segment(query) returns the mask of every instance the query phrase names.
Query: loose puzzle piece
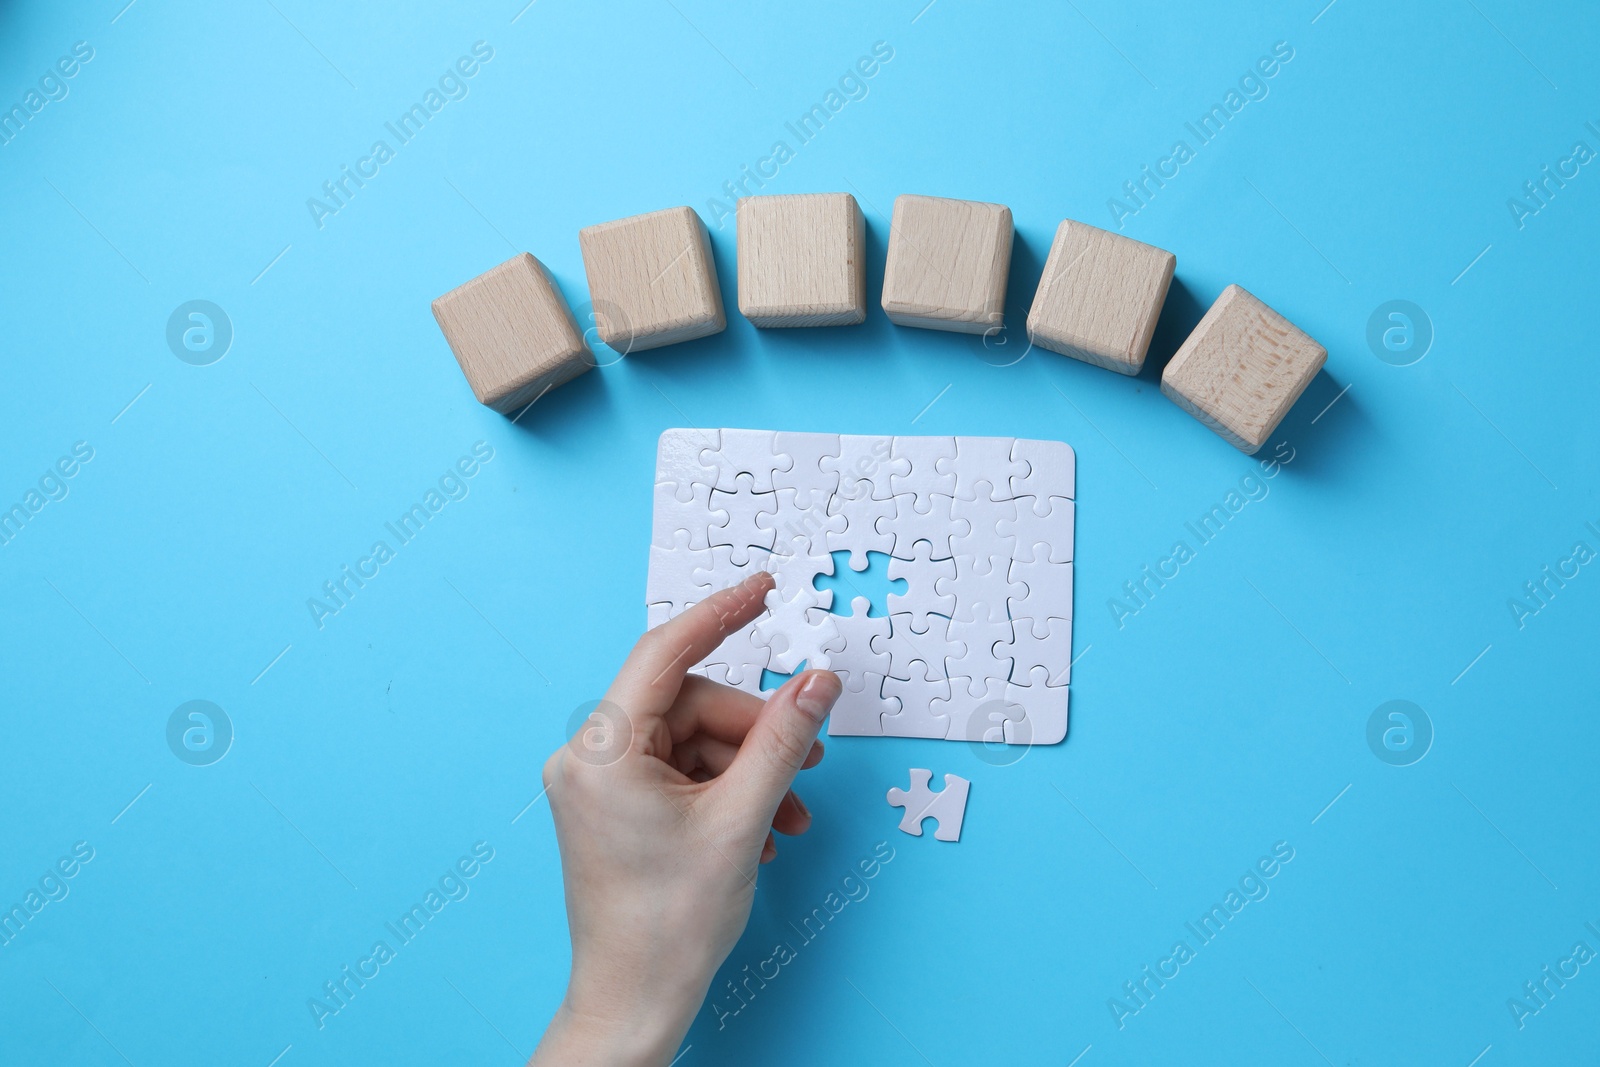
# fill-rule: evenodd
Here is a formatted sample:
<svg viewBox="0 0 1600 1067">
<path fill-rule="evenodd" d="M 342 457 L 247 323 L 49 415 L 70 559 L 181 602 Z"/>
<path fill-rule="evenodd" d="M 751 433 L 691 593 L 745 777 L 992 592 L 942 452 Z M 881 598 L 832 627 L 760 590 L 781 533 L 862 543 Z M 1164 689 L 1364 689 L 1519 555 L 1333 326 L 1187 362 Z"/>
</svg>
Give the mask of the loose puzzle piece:
<svg viewBox="0 0 1600 1067">
<path fill-rule="evenodd" d="M 938 824 L 933 836 L 937 841 L 959 841 L 970 787 L 970 781 L 953 774 L 944 774 L 944 787 L 938 794 L 929 789 L 932 773 L 929 769 L 914 768 L 909 771 L 910 791 L 892 787 L 887 793 L 888 804 L 905 809 L 899 824 L 900 831 L 913 836 L 922 836 L 922 820 L 934 817 Z"/>
<path fill-rule="evenodd" d="M 1018 744 L 1053 743 L 1065 736 L 1071 649 L 1074 457 L 1065 444 L 1005 438 L 900 438 L 722 429 L 674 429 L 661 434 L 646 606 L 653 626 L 760 569 L 775 574 L 766 614 L 726 640 L 695 669 L 708 677 L 758 694 L 762 670 L 791 673 L 803 664 L 837 670 L 845 685 L 828 727 L 833 735 L 919 737 Z M 889 577 L 900 587 L 877 618 L 865 597 L 853 597 L 850 615 L 830 613 L 835 588 L 816 588 L 817 577 L 836 573 L 832 553 L 848 551 L 853 569 L 865 570 L 869 550 L 890 554 Z"/>
</svg>

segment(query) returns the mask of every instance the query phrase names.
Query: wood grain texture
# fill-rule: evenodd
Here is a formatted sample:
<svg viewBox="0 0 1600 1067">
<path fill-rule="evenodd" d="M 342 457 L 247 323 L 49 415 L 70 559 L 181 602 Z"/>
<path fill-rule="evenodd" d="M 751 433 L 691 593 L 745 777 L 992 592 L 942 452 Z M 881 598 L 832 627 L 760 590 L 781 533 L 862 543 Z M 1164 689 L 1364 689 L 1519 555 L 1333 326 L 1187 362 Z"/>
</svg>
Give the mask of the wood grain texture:
<svg viewBox="0 0 1600 1067">
<path fill-rule="evenodd" d="M 508 415 L 594 366 L 592 358 L 562 296 L 541 263 L 526 252 L 495 267 L 432 302 L 433 313 L 479 402 Z"/>
<path fill-rule="evenodd" d="M 1059 225 L 1026 324 L 1032 344 L 1121 373 L 1136 376 L 1141 370 L 1176 265 L 1173 253 L 1070 219 Z"/>
<path fill-rule="evenodd" d="M 706 226 L 691 208 L 684 206 L 638 215 L 581 229 L 579 236 L 599 338 L 622 353 L 645 350 L 715 334 L 725 330 L 726 322 Z"/>
<path fill-rule="evenodd" d="M 739 199 L 737 215 L 738 300 L 741 313 L 759 328 L 798 327 L 860 324 L 865 320 L 864 219 L 853 196 L 843 193 L 759 196 Z"/>
<path fill-rule="evenodd" d="M 992 203 L 902 194 L 894 203 L 881 303 L 888 318 L 898 325 L 970 333 L 983 333 L 1003 325 L 1003 312 L 1013 238 L 1012 216 L 1009 207 Z"/>
<path fill-rule="evenodd" d="M 1262 446 L 1326 361 L 1326 349 L 1240 286 L 1232 284 L 1225 289 L 1164 369 L 1161 392 L 1242 451 L 1253 454 Z"/>
</svg>

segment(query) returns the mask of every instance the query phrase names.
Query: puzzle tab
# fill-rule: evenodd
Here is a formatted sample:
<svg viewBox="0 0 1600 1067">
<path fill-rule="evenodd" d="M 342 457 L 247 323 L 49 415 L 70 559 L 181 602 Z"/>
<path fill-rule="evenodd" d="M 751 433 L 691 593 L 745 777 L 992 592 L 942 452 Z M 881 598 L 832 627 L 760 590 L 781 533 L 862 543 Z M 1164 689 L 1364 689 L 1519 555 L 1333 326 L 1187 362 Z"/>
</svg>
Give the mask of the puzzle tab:
<svg viewBox="0 0 1600 1067">
<path fill-rule="evenodd" d="M 693 669 L 698 673 L 755 692 L 763 669 L 789 674 L 803 664 L 838 671 L 846 689 L 830 720 L 828 734 L 1054 744 L 1067 734 L 1072 617 L 1075 455 L 1065 443 L 1009 438 L 851 436 L 733 429 L 670 429 L 660 437 L 646 602 L 652 623 L 667 619 L 760 568 L 777 577 L 763 616 Z M 881 616 L 872 616 L 868 599 L 850 592 L 835 605 L 832 588 L 868 566 L 867 552 L 888 553 L 888 576 L 906 587 L 889 594 Z M 823 575 L 834 576 L 826 591 L 816 585 Z"/>
</svg>

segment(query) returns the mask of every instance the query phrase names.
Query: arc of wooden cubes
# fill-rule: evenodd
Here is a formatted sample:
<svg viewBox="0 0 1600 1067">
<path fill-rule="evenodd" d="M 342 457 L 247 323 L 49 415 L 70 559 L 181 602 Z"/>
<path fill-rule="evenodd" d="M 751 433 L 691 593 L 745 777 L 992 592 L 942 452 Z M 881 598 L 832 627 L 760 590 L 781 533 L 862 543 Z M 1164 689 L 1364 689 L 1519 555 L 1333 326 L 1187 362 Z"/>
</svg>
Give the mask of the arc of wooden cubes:
<svg viewBox="0 0 1600 1067">
<path fill-rule="evenodd" d="M 814 327 L 862 323 L 867 318 L 863 216 L 853 195 L 828 193 L 748 197 L 737 204 L 738 309 L 757 328 Z M 584 228 L 579 235 L 599 338 L 624 354 L 716 334 L 727 326 L 706 226 L 690 207 L 676 207 Z M 1226 287 L 1162 372 L 1162 392 L 1246 454 L 1260 449 L 1327 358 L 1325 349 L 1239 285 Z M 583 335 L 550 275 L 533 255 L 521 254 L 433 301 L 435 316 L 479 402 L 510 415 L 596 364 Z M 1171 252 L 1068 219 L 1058 227 L 1026 324 L 1031 344 L 1127 375 L 1140 373 L 1176 264 Z M 1014 231 L 1010 210 L 1003 205 L 903 194 L 893 208 L 881 304 L 889 320 L 901 326 L 984 334 L 1001 326 Z"/>
</svg>

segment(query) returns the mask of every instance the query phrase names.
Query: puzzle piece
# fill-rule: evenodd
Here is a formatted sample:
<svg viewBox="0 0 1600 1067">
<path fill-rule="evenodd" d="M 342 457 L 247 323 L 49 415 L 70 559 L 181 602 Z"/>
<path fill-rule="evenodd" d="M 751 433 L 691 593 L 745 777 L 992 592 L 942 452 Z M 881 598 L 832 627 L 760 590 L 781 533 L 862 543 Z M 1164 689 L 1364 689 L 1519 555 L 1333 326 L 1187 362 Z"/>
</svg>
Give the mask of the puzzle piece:
<svg viewBox="0 0 1600 1067">
<path fill-rule="evenodd" d="M 886 676 L 876 672 L 869 671 L 858 674 L 846 673 L 843 677 L 844 687 L 830 714 L 827 733 L 831 736 L 883 736 L 882 721 L 884 716 L 897 714 L 901 708 L 898 699 L 884 697 L 881 690 Z"/>
<path fill-rule="evenodd" d="M 1031 671 L 1026 684 L 1009 683 L 1006 688 L 1006 699 L 1022 706 L 1026 713 L 1021 721 L 1008 721 L 1005 726 L 1007 744 L 1056 744 L 1066 736 L 1069 714 L 1069 687 L 1065 685 L 1049 685 L 1044 668 L 1036 667 Z"/>
<path fill-rule="evenodd" d="M 775 432 L 741 429 L 722 429 L 718 443 L 701 449 L 699 461 L 716 472 L 713 488 L 725 492 L 733 492 L 738 488 L 740 475 L 750 475 L 750 490 L 760 493 L 771 493 L 775 491 L 774 476 L 780 467 L 792 463 L 791 457 L 774 452 Z"/>
<path fill-rule="evenodd" d="M 1065 620 L 1071 623 L 1073 603 L 1073 569 L 1071 563 L 1052 563 L 1047 557 L 1047 550 L 1042 552 L 1036 544 L 1032 552 L 1032 561 L 1012 560 L 1009 566 L 1009 576 L 1012 586 L 1020 582 L 1026 591 L 1022 596 L 1013 596 L 1010 605 L 1012 617 Z M 958 558 L 958 578 L 960 565 Z"/>
<path fill-rule="evenodd" d="M 769 669 L 782 673 L 793 673 L 803 661 L 813 668 L 828 668 L 830 661 L 830 653 L 842 647 L 842 640 L 832 614 L 816 606 L 817 591 L 813 589 L 810 596 L 802 594 L 786 600 L 775 589 L 768 592 L 766 599 L 768 614 L 755 622 L 753 642 L 770 650 Z"/>
<path fill-rule="evenodd" d="M 834 622 L 842 640 L 841 648 L 832 658 L 830 668 L 855 677 L 872 671 L 883 676 L 891 670 L 892 658 L 886 643 L 891 635 L 891 620 L 887 617 L 869 617 L 870 602 L 867 598 L 858 596 L 851 600 L 852 615 L 835 615 Z"/>
<path fill-rule="evenodd" d="M 948 700 L 951 686 L 941 672 L 934 678 L 932 668 L 922 661 L 914 660 L 908 664 L 912 678 L 886 677 L 883 683 L 883 696 L 900 700 L 899 712 L 884 715 L 882 721 L 884 736 L 943 738 L 948 730 L 948 717 L 934 712 L 934 702 Z"/>
<path fill-rule="evenodd" d="M 1062 686 L 1070 682 L 1071 648 L 1071 624 L 1067 619 L 1051 618 L 1047 619 L 1013 619 L 1013 634 L 1010 650 L 1012 661 L 1011 675 L 1013 679 L 1028 678 L 1031 686 L 1035 670 L 1042 672 L 1047 686 Z"/>
<path fill-rule="evenodd" d="M 780 459 L 787 456 L 787 463 L 780 462 L 774 471 L 774 487 L 781 493 L 786 489 L 793 489 L 803 501 L 821 493 L 825 503 L 839 488 L 839 475 L 837 470 L 823 470 L 823 459 L 836 460 L 841 454 L 840 435 L 834 434 L 781 432 L 774 433 L 773 451 Z"/>
<path fill-rule="evenodd" d="M 896 460 L 904 460 L 910 467 L 902 474 L 891 474 L 890 480 L 891 490 L 896 496 L 911 495 L 916 498 L 915 508 L 924 512 L 929 506 L 929 498 L 935 495 L 955 496 L 957 478 L 954 466 L 957 456 L 955 437 L 898 437 L 893 438 L 892 457 Z"/>
<path fill-rule="evenodd" d="M 857 500 L 863 497 L 885 501 L 893 496 L 891 478 L 909 473 L 909 460 L 893 457 L 893 438 L 876 436 L 840 435 L 838 456 L 823 456 L 819 467 L 825 472 L 837 475 L 839 480 L 836 492 L 847 500 Z"/>
<path fill-rule="evenodd" d="M 690 532 L 676 529 L 671 546 L 652 545 L 650 552 L 650 563 L 647 579 L 646 600 L 648 604 L 669 603 L 680 609 L 707 597 L 712 591 L 712 586 L 698 572 L 710 569 L 714 561 L 710 550 L 690 548 Z"/>
<path fill-rule="evenodd" d="M 770 649 L 756 642 L 756 624 L 752 623 L 729 635 L 700 665 L 706 677 L 756 695 L 761 695 L 760 685 L 762 672 L 770 664 Z"/>
<path fill-rule="evenodd" d="M 774 575 L 775 593 L 782 601 L 803 600 L 804 606 L 826 609 L 831 608 L 834 595 L 832 589 L 817 589 L 816 578 L 820 575 L 833 575 L 835 562 L 829 553 L 812 553 L 804 540 L 796 540 L 783 547 L 784 551 L 774 551 L 767 560 L 766 568 Z"/>
<path fill-rule="evenodd" d="M 876 499 L 865 495 L 851 500 L 836 494 L 831 505 L 837 516 L 843 518 L 846 526 L 841 530 L 825 530 L 828 551 L 849 551 L 851 569 L 859 572 L 869 567 L 867 552 L 893 553 L 896 539 L 887 525 L 880 526 L 880 521 L 892 522 L 897 507 L 893 499 Z"/>
<path fill-rule="evenodd" d="M 1075 506 L 1073 501 L 1064 497 L 1023 497 L 1016 501 L 1016 518 L 1000 520 L 996 528 L 998 534 L 1009 545 L 1012 559 L 1024 562 L 1035 562 L 1036 547 L 1046 545 L 1048 561 L 1058 563 L 1071 563 L 1073 555 Z"/>
<path fill-rule="evenodd" d="M 1038 497 L 1061 496 L 1075 499 L 1075 453 L 1071 447 L 1062 442 L 1025 439 L 1016 439 L 1012 448 L 1013 463 L 1025 467 L 1025 473 L 1019 476 L 1014 470 L 1010 478 L 1010 490 L 1013 497 L 1034 496 Z"/>
<path fill-rule="evenodd" d="M 969 501 L 985 498 L 995 501 L 1013 499 L 1017 494 L 1012 487 L 1012 478 L 1026 476 L 1029 468 L 1026 459 L 1013 458 L 1016 441 L 1006 438 L 957 436 L 956 441 L 956 460 L 951 466 L 957 475 L 954 496 L 959 500 Z"/>
<path fill-rule="evenodd" d="M 894 498 L 896 508 L 892 521 L 881 517 L 876 521 L 878 534 L 892 533 L 894 540 L 893 556 L 903 559 L 916 559 L 915 542 L 925 540 L 931 544 L 931 558 L 937 560 L 953 558 L 952 539 L 964 537 L 971 532 L 971 525 L 966 519 L 956 517 L 951 510 L 955 502 L 954 497 L 935 495 L 928 498 L 928 508 L 924 513 L 915 509 L 916 497 L 902 495 Z"/>
<path fill-rule="evenodd" d="M 967 646 L 960 640 L 952 637 L 950 633 L 951 620 L 938 616 L 930 616 L 928 629 L 919 632 L 912 629 L 910 615 L 891 616 L 892 633 L 877 646 L 890 655 L 891 665 L 887 673 L 892 677 L 910 678 L 917 675 L 909 666 L 913 661 L 921 661 L 937 672 L 936 679 L 945 677 L 944 665 L 950 660 L 963 659 Z"/>
<path fill-rule="evenodd" d="M 944 788 L 936 794 L 928 788 L 933 773 L 929 769 L 913 768 L 910 772 L 910 791 L 892 788 L 887 793 L 888 804 L 904 808 L 899 827 L 902 832 L 921 837 L 923 819 L 936 818 L 938 825 L 933 836 L 940 841 L 959 841 L 970 787 L 970 781 L 950 773 L 944 776 Z"/>
<path fill-rule="evenodd" d="M 979 602 L 963 606 L 966 617 L 951 620 L 946 628 L 951 642 L 960 646 L 963 652 L 945 663 L 951 678 L 964 677 L 968 682 L 970 695 L 979 695 L 988 679 L 1004 681 L 1013 674 L 1013 624 L 1003 617 L 997 618 L 987 605 Z"/>
<path fill-rule="evenodd" d="M 693 549 L 709 549 L 708 534 L 711 526 L 727 524 L 728 516 L 726 512 L 711 508 L 710 500 L 711 487 L 700 482 L 688 485 L 689 495 L 686 499 L 679 495 L 680 485 L 669 482 L 658 482 L 655 486 L 655 499 L 652 524 L 652 544 L 670 549 L 675 542 L 674 533 L 681 530 L 689 533 L 689 547 Z"/>
<path fill-rule="evenodd" d="M 742 665 L 736 668 L 726 664 L 716 664 L 706 663 L 690 669 L 692 673 L 696 673 L 710 680 L 758 697 L 764 697 L 764 692 L 760 687 L 764 668 L 758 665 Z"/>
<path fill-rule="evenodd" d="M 954 597 L 956 604 L 986 605 L 988 617 L 1003 619 L 1016 612 L 1011 607 L 1028 596 L 1029 586 L 1011 577 L 1010 570 L 1015 565 L 1009 556 L 989 555 L 980 557 L 956 556 L 954 575 L 937 578 L 935 584 L 937 592 Z M 961 612 L 957 610 L 948 613 L 953 617 Z"/>
<path fill-rule="evenodd" d="M 716 429 L 671 428 L 663 431 L 658 440 L 656 478 L 657 484 L 668 483 L 674 486 L 678 501 L 688 503 L 692 498 L 693 485 L 702 484 L 712 488 L 716 485 L 717 469 L 702 462 L 702 453 L 709 451 L 715 453 L 720 446 L 721 431 Z"/>
<path fill-rule="evenodd" d="M 1016 521 L 1018 503 L 1013 499 L 993 499 L 989 494 L 1003 492 L 984 479 L 979 479 L 973 486 L 974 496 L 971 500 L 955 499 L 951 506 L 951 518 L 967 523 L 964 531 L 951 537 L 952 556 L 974 557 L 1002 553 L 1010 558 L 1009 545 L 998 535 L 998 527 L 1002 521 Z"/>
<path fill-rule="evenodd" d="M 978 687 L 975 696 L 971 680 L 951 677 L 952 695 L 950 700 L 937 710 L 946 715 L 948 720 L 946 740 L 960 740 L 999 744 L 1005 744 L 1007 724 L 1026 720 L 1026 709 L 1020 704 L 1007 699 L 1007 681 L 1000 679 L 987 679 Z"/>
<path fill-rule="evenodd" d="M 781 554 L 791 542 L 804 540 L 807 552 L 826 552 L 830 536 L 844 536 L 848 527 L 848 520 L 842 515 L 828 512 L 834 497 L 819 490 L 804 491 L 787 487 L 778 489 L 775 494 L 776 504 L 774 511 L 757 514 L 756 525 L 764 531 L 770 530 L 775 537 L 774 551 Z"/>
<path fill-rule="evenodd" d="M 776 492 L 755 490 L 753 480 L 748 473 L 740 473 L 735 491 L 712 490 L 708 498 L 713 511 L 725 513 L 727 518 L 722 524 L 709 526 L 708 540 L 711 547 L 726 546 L 731 547 L 730 560 L 739 567 L 749 560 L 749 549 L 756 548 L 771 551 L 775 543 L 776 532 L 770 520 L 763 524 L 761 515 L 775 515 L 779 507 Z"/>
<path fill-rule="evenodd" d="M 907 581 L 906 593 L 900 594 L 892 592 L 887 595 L 887 609 L 890 615 L 905 614 L 911 616 L 912 630 L 921 634 L 929 628 L 931 615 L 941 615 L 947 618 L 954 614 L 957 602 L 955 596 L 941 593 L 937 587 L 939 580 L 952 580 L 957 576 L 955 559 L 930 559 L 932 548 L 925 540 L 915 543 L 913 558 L 892 557 L 887 566 L 887 575 L 891 581 L 903 579 Z"/>
</svg>

